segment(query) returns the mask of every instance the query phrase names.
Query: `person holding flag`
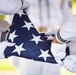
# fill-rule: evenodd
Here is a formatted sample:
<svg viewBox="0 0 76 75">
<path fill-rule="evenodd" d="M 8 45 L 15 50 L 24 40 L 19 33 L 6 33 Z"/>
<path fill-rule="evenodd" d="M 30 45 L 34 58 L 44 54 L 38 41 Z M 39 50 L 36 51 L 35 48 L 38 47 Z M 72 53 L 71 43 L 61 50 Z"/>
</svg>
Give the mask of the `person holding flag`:
<svg viewBox="0 0 76 75">
<path fill-rule="evenodd" d="M 6 41 L 4 41 L 0 43 L 1 49 L 0 54 L 0 58 L 7 58 L 11 56 L 15 56 L 22 57 L 28 59 L 30 59 L 29 62 L 32 61 L 37 60 L 35 61 L 39 61 L 51 63 L 55 63 L 57 64 L 57 62 L 59 62 L 54 59 L 52 50 L 52 48 L 50 52 L 50 47 L 45 40 L 37 31 L 33 25 L 28 17 L 26 12 L 22 10 L 18 11 L 18 10 L 14 12 L 12 12 L 12 13 L 16 13 L 15 14 L 13 21 L 13 25 L 10 27 L 10 31 L 8 35 L 8 42 Z M 12 14 L 11 13 L 11 12 L 6 12 L 8 11 L 4 9 L 4 10 L 5 11 L 1 10 L 1 13 L 8 14 L 8 13 Z M 62 59 L 64 62 L 64 66 L 66 62 L 64 58 Z M 33 72 L 37 71 L 34 69 L 33 71 L 31 67 L 32 72 Z M 21 9 L 25 9 L 23 8 L 22 7 L 23 3 L 20 8 Z M 27 69 L 24 68 L 24 70 L 28 71 L 27 70 Z M 53 65 L 57 66 L 55 64 L 51 64 Z M 30 70 L 29 75 L 31 72 Z M 38 73 L 36 74 L 39 74 L 39 70 Z M 66 54 L 64 53 L 63 53 L 64 55 Z M 75 64 L 72 65 L 75 66 Z M 3 2 L 2 0 L 0 1 Z M 67 57 L 66 60 L 68 59 Z M 26 75 L 28 74 L 27 72 Z M 31 73 L 34 74 L 36 73 Z M 27 33 L 24 33 L 25 32 Z"/>
<path fill-rule="evenodd" d="M 19 68 L 20 75 L 33 74 L 39 74 L 43 75 L 41 74 L 46 75 L 47 74 L 48 75 L 51 73 L 53 75 L 55 75 L 55 73 L 59 75 L 60 75 L 60 67 L 59 66 L 61 65 L 50 64 L 50 66 L 49 67 L 45 67 L 44 65 L 49 65 L 49 63 L 39 62 L 35 61 L 20 57 L 16 56 L 14 56 L 15 57 L 17 57 L 17 60 L 15 61 L 19 60 L 19 63 L 15 64 L 17 63 L 14 64 Z M 0 4 L 1 9 L 0 7 L 0 13 L 3 15 L 11 15 L 19 12 L 19 10 L 21 15 L 21 10 L 25 8 L 28 8 L 29 6 L 28 2 L 24 1 L 26 0 L 21 1 L 23 0 L 15 0 L 17 1 L 13 0 L 0 0 L 1 6 Z M 5 39 L 3 39 L 0 44 L 1 48 L 0 54 L 1 52 L 1 58 L 5 58 L 4 54 L 3 56 L 3 51 L 7 46 L 11 47 L 15 45 L 15 43 L 13 43 L 5 41 Z M 11 54 L 9 52 L 11 51 L 7 50 L 10 51 L 5 53 L 6 55 Z M 58 68 L 56 70 L 54 67 L 54 66 Z M 40 34 L 35 30 L 38 35 Z M 24 63 L 26 64 L 23 63 L 22 62 L 22 61 L 27 63 Z M 7 38 L 5 35 L 4 38 Z M 41 69 L 41 68 L 43 68 L 42 72 Z M 46 55 L 51 56 L 49 54 Z M 52 72 L 53 67 L 54 69 Z M 6 36 L 8 34 L 7 32 Z M 46 60 L 46 58 L 43 59 Z M 49 70 L 46 69 L 50 68 L 49 69 Z M 32 39 L 31 42 L 33 41 Z M 36 44 L 38 43 L 37 41 Z M 21 65 L 23 64 L 24 64 L 25 65 Z M 5 26 L 4 28 L 6 28 Z M 29 33 L 28 35 L 30 35 Z M 45 52 L 47 52 L 46 50 Z M 12 58 L 13 56 L 11 56 Z M 53 62 L 55 62 L 54 60 Z M 26 66 L 27 64 L 27 68 Z M 41 66 L 42 64 L 43 66 Z M 47 73 L 48 70 L 48 74 Z M 5 5 L 7 6 L 4 6 Z M 29 28 L 28 29 L 29 31 Z M 34 38 L 34 35 L 33 36 Z"/>
<path fill-rule="evenodd" d="M 75 26 L 76 22 L 75 24 L 76 20 L 75 22 L 76 18 L 76 15 L 72 13 L 76 13 L 71 11 L 73 10 L 72 9 L 76 7 L 73 7 L 72 3 L 73 5 L 75 1 L 76 0 L 64 0 L 64 4 L 65 2 L 64 6 L 68 7 L 66 8 L 62 8 L 64 9 L 63 14 L 64 12 L 63 25 L 60 29 L 56 34 L 52 42 L 51 49 L 52 53 L 54 56 L 56 60 L 59 64 L 64 63 L 60 60 L 64 58 L 65 58 L 66 53 L 65 52 L 66 45 L 68 41 L 73 41 L 71 42 L 76 41 L 76 37 L 75 30 L 76 24 Z M 71 64 L 73 63 L 70 63 L 65 66 L 65 67 L 72 72 L 74 71 Z M 68 65 L 72 67 L 69 69 Z M 69 12 L 70 13 L 67 12 L 68 10 Z M 58 54 L 55 53 L 58 52 Z M 73 56 L 72 60 L 74 58 Z M 67 15 L 67 19 L 66 17 Z M 75 46 L 75 44 L 73 45 Z M 75 47 L 73 48 L 75 49 Z M 67 9 L 67 10 L 66 11 L 66 9 Z M 55 47 L 56 47 L 56 48 L 55 49 Z M 61 49 L 61 50 L 60 51 L 60 49 Z M 63 54 L 63 55 L 62 56 L 62 54 Z"/>
</svg>

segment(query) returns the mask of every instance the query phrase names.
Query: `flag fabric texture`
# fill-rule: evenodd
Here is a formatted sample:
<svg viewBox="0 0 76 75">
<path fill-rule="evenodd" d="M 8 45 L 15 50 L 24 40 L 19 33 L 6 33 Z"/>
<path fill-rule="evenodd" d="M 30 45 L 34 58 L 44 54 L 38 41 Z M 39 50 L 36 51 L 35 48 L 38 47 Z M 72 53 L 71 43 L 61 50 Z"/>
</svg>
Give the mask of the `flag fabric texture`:
<svg viewBox="0 0 76 75">
<path fill-rule="evenodd" d="M 20 11 L 20 12 L 15 14 L 14 17 L 12 24 L 10 28 L 10 31 L 8 37 L 8 41 L 16 44 L 14 45 L 16 46 L 9 47 L 9 46 L 5 49 L 4 54 L 6 59 L 7 58 L 11 56 L 16 56 L 26 58 L 32 60 L 45 62 L 50 63 L 55 63 L 55 64 L 57 63 L 54 58 L 51 52 L 50 48 L 51 44 L 51 40 L 49 41 L 45 39 L 47 38 L 42 37 L 44 36 L 38 33 L 38 32 L 31 21 L 30 20 L 28 16 L 25 11 Z"/>
</svg>

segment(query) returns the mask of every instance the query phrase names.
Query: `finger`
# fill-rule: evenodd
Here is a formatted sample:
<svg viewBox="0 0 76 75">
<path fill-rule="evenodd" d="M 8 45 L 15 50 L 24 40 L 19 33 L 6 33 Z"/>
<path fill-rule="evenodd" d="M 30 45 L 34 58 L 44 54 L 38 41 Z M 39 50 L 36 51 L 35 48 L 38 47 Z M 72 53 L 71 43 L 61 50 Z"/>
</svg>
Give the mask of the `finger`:
<svg viewBox="0 0 76 75">
<path fill-rule="evenodd" d="M 57 63 L 62 65 L 63 64 L 61 60 L 55 59 Z"/>
<path fill-rule="evenodd" d="M 65 59 L 63 62 L 64 67 L 68 70 L 71 71 L 73 71 L 75 67 L 75 65 L 74 61 L 70 60 L 72 59 L 68 60 L 70 59 Z"/>
</svg>

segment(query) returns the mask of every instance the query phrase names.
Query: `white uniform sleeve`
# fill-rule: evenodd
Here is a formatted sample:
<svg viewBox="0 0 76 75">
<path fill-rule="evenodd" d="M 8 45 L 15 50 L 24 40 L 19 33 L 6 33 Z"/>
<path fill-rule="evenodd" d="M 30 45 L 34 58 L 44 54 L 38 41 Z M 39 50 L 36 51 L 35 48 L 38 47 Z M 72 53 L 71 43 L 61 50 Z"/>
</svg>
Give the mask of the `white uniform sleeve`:
<svg viewBox="0 0 76 75">
<path fill-rule="evenodd" d="M 23 7 L 22 4 L 21 0 L 0 0 L 0 12 L 1 14 L 10 15 L 14 14 L 20 11 L 21 9 L 22 8 L 28 7 L 26 6 L 28 5 L 26 1 L 27 0 L 23 0 Z"/>
<path fill-rule="evenodd" d="M 64 24 L 61 28 L 59 32 L 57 32 L 56 37 L 59 42 L 74 41 L 76 41 L 76 15 L 72 17 L 68 22 L 64 23 Z"/>
</svg>

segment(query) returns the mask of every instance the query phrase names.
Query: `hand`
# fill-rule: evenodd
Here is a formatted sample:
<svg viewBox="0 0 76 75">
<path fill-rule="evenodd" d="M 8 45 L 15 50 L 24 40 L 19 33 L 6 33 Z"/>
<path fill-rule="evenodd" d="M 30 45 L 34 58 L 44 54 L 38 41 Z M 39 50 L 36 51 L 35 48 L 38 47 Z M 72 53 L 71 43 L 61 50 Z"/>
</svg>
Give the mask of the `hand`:
<svg viewBox="0 0 76 75">
<path fill-rule="evenodd" d="M 5 41 L 1 42 L 0 43 L 0 58 L 5 58 L 4 53 L 5 50 L 7 46 L 14 46 L 15 44 L 16 43 L 12 43 Z"/>
<path fill-rule="evenodd" d="M 22 4 L 22 9 L 26 9 L 25 8 L 29 7 L 29 2 L 28 2 L 25 0 L 21 0 Z"/>
<path fill-rule="evenodd" d="M 71 72 L 75 73 L 76 71 L 76 55 L 69 55 L 68 57 L 67 55 L 63 61 L 63 64 L 65 68 Z"/>
<path fill-rule="evenodd" d="M 66 51 L 66 43 L 62 44 L 57 44 L 59 43 L 56 44 L 52 42 L 51 45 L 51 52 L 57 62 L 57 63 L 62 64 L 61 58 L 62 59 L 64 59 L 66 55 L 65 49 Z"/>
<path fill-rule="evenodd" d="M 25 10 L 28 15 L 29 11 L 29 6 L 30 6 L 29 2 L 28 2 L 25 0 L 21 0 L 22 4 L 22 6 L 21 10 L 25 9 Z"/>
</svg>

